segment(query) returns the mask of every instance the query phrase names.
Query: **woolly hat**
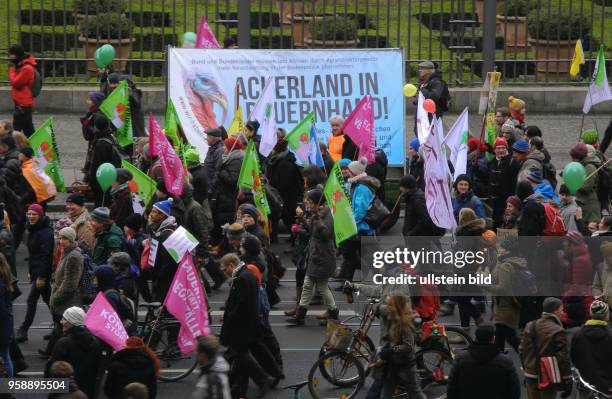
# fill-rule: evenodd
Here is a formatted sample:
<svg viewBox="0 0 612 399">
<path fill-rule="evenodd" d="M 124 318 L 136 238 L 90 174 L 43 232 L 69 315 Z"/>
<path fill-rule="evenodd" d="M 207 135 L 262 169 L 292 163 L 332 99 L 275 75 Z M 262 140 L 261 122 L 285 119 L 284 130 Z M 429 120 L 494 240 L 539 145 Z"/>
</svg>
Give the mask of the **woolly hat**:
<svg viewBox="0 0 612 399">
<path fill-rule="evenodd" d="M 568 187 L 565 184 L 561 184 L 561 185 L 559 189 L 559 194 L 570 195 L 572 195 L 571 194 Z"/>
<path fill-rule="evenodd" d="M 339 167 L 342 168 L 348 167 L 348 166 L 351 162 L 351 160 L 349 159 L 344 158 L 339 161 Z"/>
<path fill-rule="evenodd" d="M 277 154 L 285 151 L 286 149 L 287 151 L 288 143 L 284 138 L 280 139 L 279 139 L 273 149 Z"/>
<path fill-rule="evenodd" d="M 417 153 L 420 147 L 420 140 L 419 142 L 418 138 L 414 138 L 416 139 L 411 140 L 409 144 L 410 147 L 414 149 Z"/>
<path fill-rule="evenodd" d="M 117 73 L 111 73 L 108 77 L 107 79 L 109 84 L 118 84 L 120 81 L 121 80 L 121 76 Z"/>
<path fill-rule="evenodd" d="M 33 204 L 29 206 L 27 210 L 30 211 L 35 212 L 39 217 L 43 217 L 44 215 L 44 211 L 41 205 L 37 204 Z"/>
<path fill-rule="evenodd" d="M 237 138 L 233 136 L 224 140 L 224 144 L 227 150 L 230 151 L 233 149 L 236 150 L 242 150 L 244 147 L 243 143 Z"/>
<path fill-rule="evenodd" d="M 480 140 L 472 137 L 469 137 L 468 140 L 468 149 L 471 151 L 473 151 L 481 147 L 481 143 L 482 144 Z"/>
<path fill-rule="evenodd" d="M 543 306 L 542 310 L 545 312 L 550 313 L 558 309 L 562 306 L 562 301 L 559 299 L 555 297 L 546 297 L 543 302 Z"/>
<path fill-rule="evenodd" d="M 169 199 L 157 202 L 152 206 L 160 212 L 167 216 L 171 216 L 171 211 L 173 203 L 173 202 L 172 198 L 169 198 Z"/>
<path fill-rule="evenodd" d="M 606 320 L 609 316 L 609 307 L 604 301 L 596 300 L 591 303 L 590 312 L 592 319 L 599 320 Z"/>
<path fill-rule="evenodd" d="M 93 91 L 88 93 L 88 97 L 96 106 L 98 108 L 105 98 L 105 96 L 103 93 L 99 92 L 93 92 Z"/>
<path fill-rule="evenodd" d="M 367 162 L 364 157 L 357 161 L 352 161 L 348 166 L 348 170 L 354 175 L 359 175 L 365 173 Z"/>
<path fill-rule="evenodd" d="M 594 129 L 590 129 L 585 131 L 582 133 L 582 139 L 585 144 L 589 144 L 593 145 L 597 144 L 598 140 L 598 132 Z"/>
<path fill-rule="evenodd" d="M 111 265 L 125 264 L 129 265 L 131 262 L 131 258 L 129 254 L 125 252 L 115 252 L 108 258 L 107 262 Z"/>
<path fill-rule="evenodd" d="M 108 224 L 111 222 L 110 215 L 110 211 L 108 208 L 104 207 L 98 207 L 92 211 L 90 215 L 92 219 L 102 224 Z"/>
<path fill-rule="evenodd" d="M 72 193 L 67 197 L 66 202 L 69 203 L 73 203 L 80 206 L 84 206 L 85 202 L 85 197 L 83 194 L 79 193 Z"/>
<path fill-rule="evenodd" d="M 70 218 L 66 217 L 67 218 L 62 218 L 56 221 L 53 226 L 54 230 L 54 234 L 58 235 L 59 238 L 59 233 L 63 228 L 72 226 L 72 221 Z"/>
<path fill-rule="evenodd" d="M 86 313 L 79 307 L 74 306 L 65 310 L 62 316 L 67 322 L 74 326 L 83 326 L 85 321 Z"/>
<path fill-rule="evenodd" d="M 248 235 L 243 238 L 241 245 L 242 247 L 248 255 L 255 256 L 259 255 L 261 251 L 261 244 L 259 240 L 259 239 L 254 236 L 250 235 Z"/>
<path fill-rule="evenodd" d="M 138 214 L 132 214 L 125 219 L 124 224 L 127 227 L 134 231 L 138 231 L 141 229 L 142 225 L 142 216 Z"/>
<path fill-rule="evenodd" d="M 258 130 L 260 126 L 260 123 L 256 120 L 251 120 L 247 122 L 245 126 L 249 129 L 257 133 Z"/>
<path fill-rule="evenodd" d="M 245 204 L 240 205 L 239 210 L 240 210 L 242 214 L 246 214 L 251 216 L 255 221 L 257 221 L 259 217 L 259 212 L 256 207 L 250 204 L 247 203 Z"/>
<path fill-rule="evenodd" d="M 525 129 L 525 135 L 529 138 L 538 137 L 542 137 L 542 133 L 539 127 L 537 126 L 530 126 Z"/>
<path fill-rule="evenodd" d="M 410 190 L 416 188 L 417 184 L 416 179 L 411 175 L 406 175 L 408 176 L 403 176 L 400 180 L 400 187 L 406 188 Z"/>
<path fill-rule="evenodd" d="M 573 245 L 579 245 L 583 243 L 584 243 L 584 236 L 579 232 L 575 230 L 571 230 L 567 232 L 566 237 L 570 240 Z"/>
<path fill-rule="evenodd" d="M 542 182 L 543 178 L 541 172 L 536 168 L 532 168 L 528 170 L 526 177 L 527 180 L 535 184 L 539 184 Z"/>
<path fill-rule="evenodd" d="M 508 107 L 510 111 L 519 112 L 524 111 L 525 107 L 525 101 L 522 100 L 511 95 L 508 99 L 509 103 L 509 107 Z"/>
<path fill-rule="evenodd" d="M 127 169 L 123 168 L 117 168 L 116 171 L 116 181 L 120 184 L 124 184 L 133 179 L 133 175 L 131 171 Z"/>
<path fill-rule="evenodd" d="M 454 187 L 456 188 L 458 183 L 461 181 L 466 181 L 470 186 L 471 188 L 472 183 L 470 177 L 466 174 L 460 174 L 457 178 L 454 183 Z"/>
<path fill-rule="evenodd" d="M 125 347 L 128 348 L 132 349 L 145 348 L 145 344 L 141 337 L 135 336 L 130 336 L 125 342 Z"/>
<path fill-rule="evenodd" d="M 184 155 L 185 159 L 186 162 L 192 164 L 196 164 L 200 163 L 200 157 L 198 152 L 195 148 L 191 148 L 186 151 Z"/>
<path fill-rule="evenodd" d="M 511 204 L 516 208 L 519 210 L 522 209 L 522 201 L 515 195 L 510 195 L 506 200 L 506 202 Z"/>
<path fill-rule="evenodd" d="M 64 238 L 70 241 L 71 242 L 75 242 L 76 238 L 76 231 L 71 227 L 63 227 L 59 232 L 59 237 Z"/>
<path fill-rule="evenodd" d="M 580 160 L 586 158 L 588 154 L 588 150 L 587 146 L 583 143 L 579 142 L 572 147 L 570 151 L 570 156 L 575 159 Z"/>
<path fill-rule="evenodd" d="M 512 149 L 514 152 L 523 153 L 527 153 L 529 150 L 529 143 L 524 139 L 519 139 L 513 144 Z"/>
<path fill-rule="evenodd" d="M 504 133 L 504 132 L 509 133 L 513 133 L 515 128 L 514 124 L 511 120 L 507 120 L 501 127 L 501 132 Z"/>
<path fill-rule="evenodd" d="M 226 236 L 228 240 L 236 240 L 244 238 L 246 232 L 243 225 L 238 223 L 234 223 L 230 225 L 226 231 Z"/>
<path fill-rule="evenodd" d="M 314 203 L 319 205 L 325 203 L 325 199 L 322 188 L 317 187 L 307 191 L 305 194 L 308 199 Z"/>
<path fill-rule="evenodd" d="M 475 332 L 475 337 L 477 342 L 485 343 L 489 343 L 493 341 L 495 334 L 495 329 L 493 325 L 487 324 L 483 324 L 485 325 L 478 326 Z"/>
<path fill-rule="evenodd" d="M 205 134 L 209 136 L 221 138 L 222 137 L 222 133 L 220 129 L 216 128 L 210 128 L 205 130 Z"/>
<path fill-rule="evenodd" d="M 600 247 L 600 250 L 604 259 L 612 255 L 612 241 L 606 241 L 602 243 Z"/>
<path fill-rule="evenodd" d="M 34 152 L 32 148 L 28 147 L 24 147 L 19 150 L 21 154 L 30 159 L 33 157 Z"/>
<path fill-rule="evenodd" d="M 100 115 L 95 120 L 95 128 L 100 131 L 106 130 L 109 129 L 110 125 L 110 121 L 109 120 L 106 116 Z"/>
<path fill-rule="evenodd" d="M 498 147 L 498 146 L 502 146 L 508 149 L 508 143 L 506 139 L 502 137 L 499 137 L 495 139 L 493 146 L 494 149 Z"/>
</svg>

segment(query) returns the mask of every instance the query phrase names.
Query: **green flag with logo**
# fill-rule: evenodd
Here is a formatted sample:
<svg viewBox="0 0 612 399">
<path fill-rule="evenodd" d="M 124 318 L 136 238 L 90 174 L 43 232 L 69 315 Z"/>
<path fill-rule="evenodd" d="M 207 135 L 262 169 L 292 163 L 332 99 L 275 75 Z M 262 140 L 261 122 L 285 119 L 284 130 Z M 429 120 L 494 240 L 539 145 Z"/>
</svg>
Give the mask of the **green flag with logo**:
<svg viewBox="0 0 612 399">
<path fill-rule="evenodd" d="M 133 194 L 137 194 L 144 204 L 145 207 L 148 206 L 154 195 L 156 190 L 156 185 L 155 181 L 135 166 L 123 159 L 121 167 L 129 170 L 133 174 L 133 179 L 128 184 L 129 189 Z"/>
<path fill-rule="evenodd" d="M 58 192 L 65 192 L 64 178 L 60 160 L 60 156 L 57 149 L 57 145 L 53 128 L 54 118 L 50 117 L 41 125 L 29 139 L 29 143 L 34 153 L 34 156 L 39 164 L 54 183 Z"/>
<path fill-rule="evenodd" d="M 133 135 L 131 121 L 131 115 L 129 101 L 129 89 L 127 85 L 127 81 L 123 80 L 108 96 L 100 105 L 99 110 L 108 117 L 116 128 L 116 134 L 117 140 L 120 146 L 125 147 L 133 144 Z"/>
<path fill-rule="evenodd" d="M 254 197 L 254 201 L 256 206 L 264 216 L 266 220 L 270 210 L 265 191 L 264 183 L 259 164 L 259 156 L 253 140 L 249 140 L 245 153 L 240 172 L 238 182 L 238 187 L 244 189 L 248 189 L 252 190 Z"/>
<path fill-rule="evenodd" d="M 311 130 L 315 122 L 315 113 L 311 112 L 301 121 L 294 128 L 291 132 L 287 134 L 285 138 L 290 148 L 304 164 L 308 164 L 308 158 L 310 147 L 310 142 Z"/>
<path fill-rule="evenodd" d="M 338 162 L 336 162 L 331 170 L 327 181 L 324 188 L 324 194 L 328 205 L 332 213 L 334 225 L 334 232 L 337 246 L 343 241 L 357 234 L 358 232 L 352 208 L 350 202 L 348 194 L 346 190 Z"/>
</svg>

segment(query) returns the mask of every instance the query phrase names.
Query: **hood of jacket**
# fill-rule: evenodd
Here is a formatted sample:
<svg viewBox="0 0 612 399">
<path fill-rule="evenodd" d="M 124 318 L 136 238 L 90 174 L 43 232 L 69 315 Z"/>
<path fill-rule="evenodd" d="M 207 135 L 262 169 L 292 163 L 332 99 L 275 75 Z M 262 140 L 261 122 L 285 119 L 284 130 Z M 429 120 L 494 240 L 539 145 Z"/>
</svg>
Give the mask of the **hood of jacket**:
<svg viewBox="0 0 612 399">
<path fill-rule="evenodd" d="M 597 167 L 601 166 L 601 160 L 595 155 L 588 155 L 588 156 L 584 158 L 581 162 L 584 165 L 591 164 Z"/>
<path fill-rule="evenodd" d="M 152 360 L 149 355 L 144 349 L 140 348 L 125 348 L 113 354 L 113 361 L 121 362 L 135 369 L 140 370 L 144 370 L 152 368 L 153 364 Z"/>
<path fill-rule="evenodd" d="M 534 150 L 534 151 L 527 155 L 526 160 L 530 159 L 534 159 L 542 163 L 544 163 L 545 159 L 545 156 L 543 152 L 539 150 Z"/>
<path fill-rule="evenodd" d="M 376 178 L 372 176 L 369 176 L 365 175 L 351 182 L 353 187 L 357 184 L 363 184 L 367 185 L 372 188 L 375 192 L 381 187 L 381 185 L 380 181 Z"/>
<path fill-rule="evenodd" d="M 268 160 L 269 165 L 275 165 L 283 160 L 287 160 L 288 162 L 295 163 L 296 161 L 295 155 L 291 152 L 288 150 L 286 150 L 280 153 L 276 154 L 275 154 L 269 157 Z"/>
<path fill-rule="evenodd" d="M 26 228 L 32 233 L 47 227 L 51 227 L 51 222 L 48 216 L 44 216 L 38 220 L 35 224 L 30 224 L 28 221 Z"/>
<path fill-rule="evenodd" d="M 83 207 L 81 213 L 74 218 L 74 220 L 71 216 L 70 219 L 72 222 L 74 226 L 79 226 L 83 223 L 87 222 L 89 219 L 89 213 L 86 207 Z"/>
<path fill-rule="evenodd" d="M 123 231 L 114 223 L 112 223 L 109 228 L 104 230 L 96 235 L 98 238 L 103 235 L 108 234 L 116 235 L 121 236 L 123 235 Z"/>
<path fill-rule="evenodd" d="M 31 55 L 28 55 L 20 61 L 18 63 L 18 67 L 21 67 L 25 65 L 29 65 L 33 66 L 37 65 L 37 63 L 34 57 L 30 54 Z"/>
<path fill-rule="evenodd" d="M 589 320 L 581 329 L 582 334 L 586 337 L 592 340 L 599 341 L 607 338 L 610 334 L 609 328 L 607 324 L 599 323 L 591 323 L 594 322 L 599 322 L 596 320 Z"/>
<path fill-rule="evenodd" d="M 459 226 L 456 233 L 457 235 L 470 236 L 480 236 L 484 232 L 486 227 L 486 223 L 484 219 L 477 218 L 473 220 Z"/>
<path fill-rule="evenodd" d="M 241 160 L 243 159 L 245 154 L 244 150 L 238 150 L 234 149 L 233 151 L 228 154 L 224 154 L 222 164 L 227 164 L 235 160 Z"/>
<path fill-rule="evenodd" d="M 161 231 L 165 229 L 176 229 L 178 226 L 175 217 L 171 216 L 169 216 L 159 224 L 159 226 L 155 231 L 156 233 Z"/>
<path fill-rule="evenodd" d="M 493 343 L 488 343 L 474 342 L 469 346 L 468 351 L 471 355 L 477 362 L 482 364 L 487 363 L 500 354 L 499 348 Z"/>
</svg>

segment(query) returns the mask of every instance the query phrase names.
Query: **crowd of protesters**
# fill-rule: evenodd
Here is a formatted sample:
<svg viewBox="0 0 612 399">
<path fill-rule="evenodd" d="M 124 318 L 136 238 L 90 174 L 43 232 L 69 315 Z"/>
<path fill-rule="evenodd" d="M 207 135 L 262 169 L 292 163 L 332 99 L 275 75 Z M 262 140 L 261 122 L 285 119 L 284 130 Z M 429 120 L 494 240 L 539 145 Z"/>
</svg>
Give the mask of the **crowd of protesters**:
<svg viewBox="0 0 612 399">
<path fill-rule="evenodd" d="M 188 177 L 180 196 L 171 195 L 163 180 L 160 160 L 150 154 L 139 89 L 126 77 L 105 69 L 100 90 L 88 94 L 86 114 L 80 120 L 88 149 L 82 172 L 91 192 L 69 194 L 66 200 L 66 217 L 52 221 L 45 213 L 50 198 L 41 202 L 24 171 L 34 157 L 26 138 L 32 133 L 29 65 L 36 63 L 19 45 L 9 50 L 15 67 L 10 69 L 15 107 L 14 124 L 0 120 L 0 204 L 5 218 L 0 224 L 0 352 L 5 373 L 11 377 L 28 368 L 17 344 L 27 341 L 40 297 L 47 306 L 55 325 L 40 355 L 48 359 L 45 375 L 71 378 L 71 397 L 93 397 L 101 390 L 110 398 L 156 396 L 160 365 L 156 355 L 139 337 L 129 337 L 124 348 L 103 362 L 103 353 L 113 352 L 84 326 L 85 310 L 90 300 L 81 294 L 82 275 L 91 266 L 94 285 L 118 312 L 127 330 L 137 317 L 123 303 L 163 302 L 179 265 L 162 244 L 180 225 L 193 234 L 199 243 L 193 255 L 207 293 L 230 284 L 219 336 L 199 337 L 196 354 L 202 369 L 193 395 L 199 398 L 246 398 L 250 379 L 259 387 L 258 396 L 264 396 L 285 377 L 280 347 L 268 319 L 268 309 L 281 301 L 276 293 L 284 269 L 272 248 L 279 231 L 289 233 L 288 243 L 296 270 L 296 304 L 286 311 L 288 326 L 304 325 L 312 301 L 322 300 L 326 310 L 321 319 L 339 320 L 339 308 L 332 291 L 360 286 L 352 282 L 362 269 L 361 239 L 379 234 L 366 220 L 367 207 L 377 198 L 392 204 L 396 199 L 385 193 L 387 161 L 384 151 L 378 149 L 373 165 L 358 157 L 357 146 L 341 129 L 345 115 L 331 116 L 329 142 L 319 143 L 326 167 L 298 166 L 281 128 L 277 132 L 277 142 L 269 157 L 260 157 L 271 210 L 269 229 L 250 192 L 237 188 L 248 139 L 260 144 L 259 121 L 248 121 L 243 137 L 229 137 L 222 126 L 204 131 L 209 147 L 204 159 L 193 149 L 184 154 Z M 604 155 L 609 140 L 600 143 L 597 136 L 585 135 L 567 148 L 572 159 L 583 165 L 588 177 L 575 194 L 563 183 L 545 143 L 545 129 L 529 125 L 523 100 L 511 97 L 508 106 L 497 109 L 495 121 L 496 140 L 488 144 L 474 137 L 469 138 L 467 171 L 454 181 L 451 207 L 458 226 L 454 235 L 482 238 L 482 245 L 493 245 L 499 229 L 516 232 L 517 240 L 508 240 L 488 266 L 494 285 L 475 289 L 472 296 L 443 294 L 441 307 L 424 305 L 428 297 L 381 289 L 381 361 L 395 365 L 376 378 L 367 397 L 391 397 L 398 386 L 403 386 L 414 397 L 424 397 L 416 380 L 414 318 L 453 314 L 457 307 L 463 329 L 471 335 L 470 324 L 478 325 L 473 346 L 459 356 L 448 381 L 448 398 L 520 398 L 519 372 L 504 353 L 506 341 L 520 355 L 529 398 L 554 398 L 557 391 L 571 392 L 571 364 L 578 368 L 585 379 L 604 392 L 612 392 L 612 334 L 607 327 L 612 296 L 612 253 L 610 203 L 612 170 Z M 118 146 L 113 125 L 98 109 L 105 97 L 124 79 L 128 79 L 135 144 L 126 150 L 135 165 L 157 182 L 155 197 L 141 215 L 134 207 L 128 183 L 134 176 L 116 158 Z M 424 190 L 426 170 L 418 138 L 409 142 L 406 175 L 400 179 L 399 194 L 405 213 L 401 231 L 404 237 L 439 237 L 452 233 L 436 226 L 429 214 Z M 342 171 L 359 234 L 335 245 L 333 217 L 323 191 L 329 169 L 336 162 Z M 27 273 L 31 286 L 24 320 L 15 319 L 11 303 L 17 295 L 15 250 L 23 240 L 28 250 Z M 524 271 L 542 281 L 559 283 L 559 296 L 535 296 L 530 302 L 514 296 L 508 287 Z M 446 109 L 447 90 L 432 62 L 420 64 L 423 95 L 439 103 L 439 118 Z M 539 362 L 545 356 L 555 356 L 562 382 L 538 389 Z M 102 163 L 114 164 L 118 177 L 106 193 L 94 177 Z M 528 250 L 518 248 L 521 237 L 559 236 L 559 248 L 537 238 Z M 492 321 L 485 321 L 486 298 L 492 298 Z M 141 260 L 153 243 L 157 244 L 154 259 Z M 570 348 L 565 329 L 577 329 Z M 85 205 L 89 200 L 95 205 L 91 213 Z M 106 382 L 102 387 L 99 380 L 106 370 Z"/>
</svg>

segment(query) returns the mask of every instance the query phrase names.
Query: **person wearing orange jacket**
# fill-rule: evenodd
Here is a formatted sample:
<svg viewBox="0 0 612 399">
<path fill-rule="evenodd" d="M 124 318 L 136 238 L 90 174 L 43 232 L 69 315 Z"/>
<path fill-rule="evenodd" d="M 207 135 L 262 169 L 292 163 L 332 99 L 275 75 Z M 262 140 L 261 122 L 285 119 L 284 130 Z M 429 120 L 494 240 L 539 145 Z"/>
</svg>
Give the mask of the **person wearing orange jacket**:
<svg viewBox="0 0 612 399">
<path fill-rule="evenodd" d="M 22 131 L 28 137 L 34 133 L 34 128 L 32 120 L 32 113 L 35 103 L 31 88 L 35 81 L 35 69 L 36 61 L 32 55 L 26 53 L 24 48 L 21 44 L 16 44 L 9 48 L 9 60 L 10 64 L 9 71 L 9 79 L 11 86 L 11 96 L 14 102 L 13 125 L 14 130 Z"/>
</svg>

